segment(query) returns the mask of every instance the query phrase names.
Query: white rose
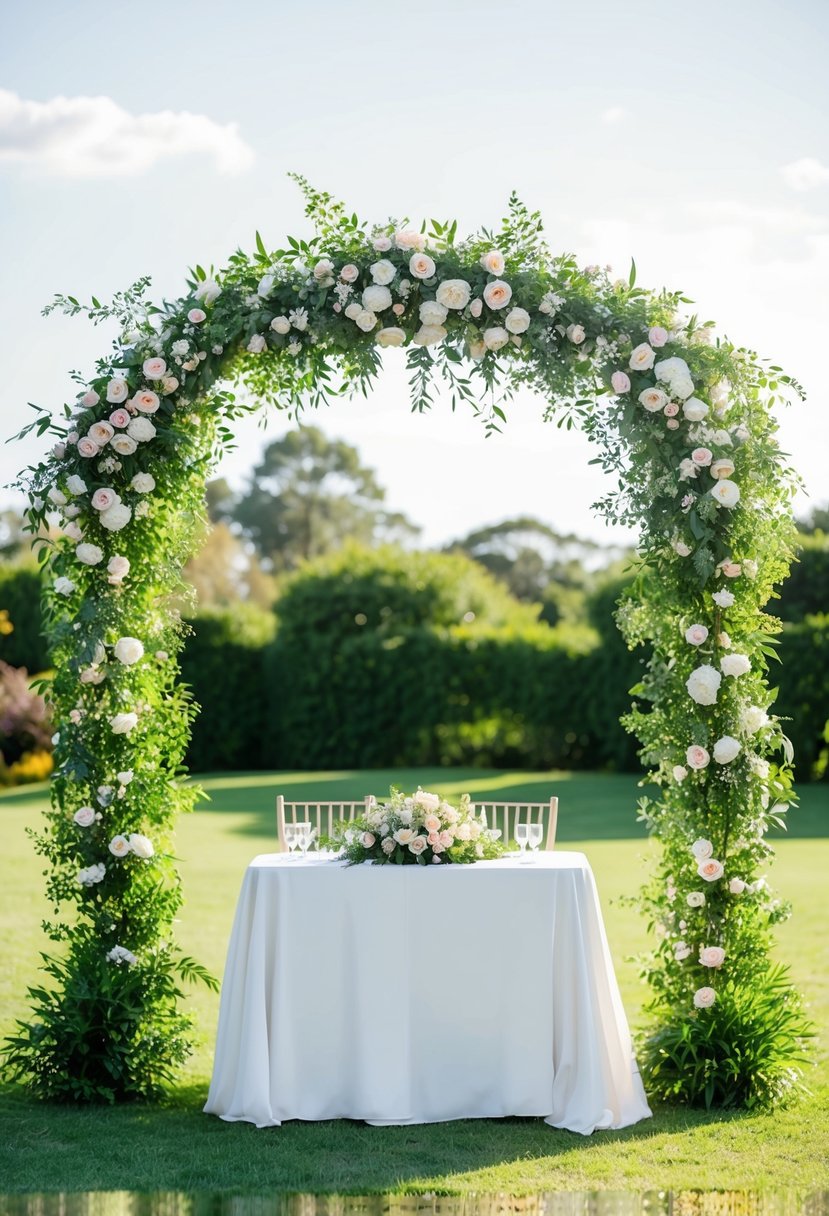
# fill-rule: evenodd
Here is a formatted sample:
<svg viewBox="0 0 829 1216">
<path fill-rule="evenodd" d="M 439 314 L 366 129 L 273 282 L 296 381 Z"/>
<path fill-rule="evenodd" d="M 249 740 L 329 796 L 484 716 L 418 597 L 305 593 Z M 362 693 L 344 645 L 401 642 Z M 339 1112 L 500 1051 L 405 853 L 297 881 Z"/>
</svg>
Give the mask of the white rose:
<svg viewBox="0 0 829 1216">
<path fill-rule="evenodd" d="M 131 665 L 139 661 L 144 655 L 144 648 L 142 643 L 138 639 L 128 636 L 124 636 L 117 641 L 114 648 L 115 657 L 124 665 Z"/>
<path fill-rule="evenodd" d="M 448 309 L 461 310 L 468 305 L 471 295 L 471 288 L 469 283 L 461 279 L 450 279 L 442 282 L 437 288 L 436 297 L 438 303 Z"/>
<path fill-rule="evenodd" d="M 130 521 L 132 517 L 132 510 L 123 503 L 117 503 L 101 513 L 99 519 L 102 526 L 109 531 L 116 532 L 122 530 Z"/>
<path fill-rule="evenodd" d="M 416 855 L 420 855 L 426 848 L 428 844 L 426 837 L 422 835 L 417 835 L 409 842 L 408 847 L 409 851 Z"/>
<path fill-rule="evenodd" d="M 387 286 L 393 281 L 397 274 L 397 270 L 393 263 L 388 259 L 381 259 L 371 265 L 369 269 L 374 283 L 381 286 Z M 345 268 L 341 275 L 346 282 L 352 282 L 358 276 L 355 274 L 354 279 L 345 277 Z"/>
<path fill-rule="evenodd" d="M 116 857 L 122 858 L 128 855 L 130 851 L 130 847 L 129 842 L 125 836 L 121 835 L 117 835 L 109 842 L 109 851 Z"/>
<path fill-rule="evenodd" d="M 689 644 L 697 646 L 705 642 L 708 636 L 709 632 L 707 627 L 701 624 L 692 624 L 685 632 L 685 639 Z"/>
<path fill-rule="evenodd" d="M 673 778 L 679 783 L 685 780 L 688 774 L 688 771 L 685 766 L 679 765 L 675 765 L 672 769 Z"/>
<path fill-rule="evenodd" d="M 684 401 L 682 408 L 685 418 L 693 422 L 701 421 L 705 417 L 708 412 L 708 405 L 696 397 L 691 397 Z"/>
<path fill-rule="evenodd" d="M 691 847 L 691 851 L 696 860 L 699 862 L 707 859 L 713 855 L 713 846 L 712 842 L 704 838 L 700 838 L 693 843 Z"/>
<path fill-rule="evenodd" d="M 697 891 L 692 891 L 686 897 L 686 903 L 689 907 L 696 908 L 704 906 L 706 902 L 706 898 L 703 892 Z"/>
<path fill-rule="evenodd" d="M 414 334 L 413 341 L 416 345 L 425 346 L 433 345 L 441 342 L 446 336 L 447 332 L 445 328 L 439 325 L 424 325 Z"/>
<path fill-rule="evenodd" d="M 110 718 L 110 726 L 114 734 L 128 734 L 136 727 L 138 720 L 137 714 L 131 712 L 117 714 Z"/>
<path fill-rule="evenodd" d="M 446 319 L 447 315 L 447 309 L 441 304 L 436 301 L 428 300 L 420 304 L 419 313 L 421 323 L 426 326 L 441 326 Z"/>
<path fill-rule="evenodd" d="M 120 496 L 116 493 L 114 489 L 107 487 L 101 487 L 92 495 L 91 504 L 94 509 L 100 511 L 105 510 L 121 501 Z"/>
<path fill-rule="evenodd" d="M 520 307 L 513 307 L 505 318 L 504 325 L 507 330 L 513 334 L 523 334 L 529 327 L 531 320 L 529 313 L 524 309 Z"/>
<path fill-rule="evenodd" d="M 87 484 L 79 475 L 73 474 L 68 477 L 66 482 L 69 492 L 74 496 L 82 494 L 87 492 Z"/>
<path fill-rule="evenodd" d="M 713 988 L 707 986 L 699 988 L 694 994 L 693 1001 L 695 1007 L 700 1009 L 709 1008 L 715 1003 L 716 997 L 716 993 Z"/>
<path fill-rule="evenodd" d="M 584 342 L 586 335 L 584 328 L 581 324 L 570 324 L 566 330 L 566 335 L 571 342 L 578 345 Z"/>
<path fill-rule="evenodd" d="M 643 371 L 651 369 L 654 365 L 655 357 L 655 353 L 648 343 L 642 343 L 632 350 L 628 364 L 632 371 Z"/>
<path fill-rule="evenodd" d="M 142 859 L 150 859 L 154 854 L 154 847 L 152 843 L 146 836 L 139 833 L 131 833 L 128 841 L 130 851 L 136 856 Z"/>
<path fill-rule="evenodd" d="M 54 591 L 58 594 L 65 596 L 71 595 L 75 588 L 75 583 L 70 579 L 63 576 L 60 576 L 55 579 L 54 586 Z"/>
<path fill-rule="evenodd" d="M 344 309 L 344 315 L 351 320 L 356 320 L 363 310 L 360 303 L 353 301 Z"/>
<path fill-rule="evenodd" d="M 738 877 L 734 877 L 729 880 L 729 893 L 737 895 L 741 894 L 746 890 L 747 884 L 745 881 Z"/>
<path fill-rule="evenodd" d="M 692 671 L 686 682 L 686 687 L 689 694 L 696 703 L 703 705 L 715 704 L 722 677 L 720 673 L 713 666 L 705 664 Z"/>
<path fill-rule="evenodd" d="M 483 334 L 483 340 L 488 350 L 496 351 L 507 345 L 509 341 L 509 335 L 505 328 L 498 326 L 486 329 Z"/>
<path fill-rule="evenodd" d="M 222 290 L 218 283 L 212 279 L 206 279 L 199 284 L 194 294 L 195 298 L 208 305 L 214 302 L 221 294 Z"/>
<path fill-rule="evenodd" d="M 382 329 L 377 333 L 376 338 L 378 345 L 385 347 L 398 347 L 404 344 L 406 337 L 405 331 L 397 327 L 387 327 Z"/>
<path fill-rule="evenodd" d="M 722 478 L 713 486 L 710 492 L 712 496 L 719 505 L 728 508 L 733 508 L 739 500 L 740 496 L 740 490 L 736 483 L 727 478 Z"/>
<path fill-rule="evenodd" d="M 488 283 L 484 289 L 483 293 L 484 301 L 491 310 L 496 311 L 506 307 L 509 304 L 512 297 L 512 289 L 510 285 L 500 279 L 496 279 Z"/>
<path fill-rule="evenodd" d="M 315 265 L 313 269 L 313 276 L 318 283 L 331 277 L 334 270 L 334 264 L 329 258 L 321 258 Z"/>
<path fill-rule="evenodd" d="M 135 439 L 127 434 L 116 434 L 110 442 L 110 446 L 120 455 L 132 455 L 137 449 L 137 444 Z"/>
<path fill-rule="evenodd" d="M 724 675 L 731 677 L 736 677 L 747 674 L 751 669 L 751 664 L 749 658 L 743 654 L 733 653 L 722 657 L 720 664 L 721 669 Z"/>
<path fill-rule="evenodd" d="M 129 394 L 129 387 L 127 381 L 121 377 L 114 377 L 108 383 L 106 397 L 107 402 L 111 403 L 120 404 L 128 398 Z"/>
<path fill-rule="evenodd" d="M 409 259 L 409 270 L 412 276 L 420 280 L 430 279 L 434 276 L 436 269 L 435 263 L 431 257 L 424 253 L 416 253 Z"/>
<path fill-rule="evenodd" d="M 150 473 L 136 473 L 133 477 L 130 483 L 131 488 L 135 491 L 142 494 L 152 492 L 156 486 L 155 478 Z"/>
<path fill-rule="evenodd" d="M 754 734 L 768 724 L 769 720 L 768 714 L 760 706 L 748 706 L 743 711 L 741 715 L 741 726 L 744 731 L 749 734 Z"/>
<path fill-rule="evenodd" d="M 657 387 L 652 387 L 642 391 L 639 395 L 639 401 L 648 412 L 657 412 L 662 410 L 669 403 L 669 397 L 665 392 Z"/>
<path fill-rule="evenodd" d="M 369 332 L 377 325 L 377 316 L 372 312 L 361 309 L 354 319 L 358 328 L 365 332 Z"/>
<path fill-rule="evenodd" d="M 381 848 L 388 856 L 393 852 L 396 846 L 396 843 L 393 837 L 386 835 L 382 841 Z"/>
<path fill-rule="evenodd" d="M 78 560 L 84 564 L 92 566 L 99 564 L 103 559 L 103 551 L 96 545 L 89 543 L 80 543 L 75 550 L 75 555 Z"/>
<path fill-rule="evenodd" d="M 130 421 L 127 430 L 127 434 L 133 439 L 139 442 L 146 442 L 151 440 L 156 436 L 157 432 L 155 425 L 148 418 L 141 416 L 137 416 Z"/>
<path fill-rule="evenodd" d="M 365 288 L 362 294 L 362 299 L 363 307 L 367 312 L 378 313 L 383 311 L 392 306 L 392 297 L 388 287 L 375 284 Z"/>
<path fill-rule="evenodd" d="M 718 763 L 723 765 L 729 763 L 734 760 L 741 750 L 741 744 L 737 739 L 726 735 L 718 739 L 715 743 L 713 751 L 714 760 Z"/>
<path fill-rule="evenodd" d="M 80 808 L 74 813 L 73 818 L 74 822 L 79 826 L 85 828 L 91 826 L 95 822 L 96 812 L 92 807 L 86 806 Z"/>
<path fill-rule="evenodd" d="M 287 317 L 283 316 L 278 316 L 273 318 L 270 324 L 270 328 L 275 332 L 282 335 L 286 334 L 290 331 L 291 327 L 290 323 Z"/>
</svg>

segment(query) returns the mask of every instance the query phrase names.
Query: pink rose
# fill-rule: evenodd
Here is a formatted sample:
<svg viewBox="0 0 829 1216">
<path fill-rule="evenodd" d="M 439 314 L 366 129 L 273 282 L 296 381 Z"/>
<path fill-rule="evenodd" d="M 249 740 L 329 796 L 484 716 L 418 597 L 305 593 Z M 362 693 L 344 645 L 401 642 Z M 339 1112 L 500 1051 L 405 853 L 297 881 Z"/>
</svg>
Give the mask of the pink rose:
<svg viewBox="0 0 829 1216">
<path fill-rule="evenodd" d="M 376 842 L 376 838 L 374 834 L 370 832 L 364 832 L 361 838 L 361 842 L 366 849 L 372 848 Z"/>
<path fill-rule="evenodd" d="M 721 967 L 725 959 L 725 953 L 724 949 L 718 946 L 709 946 L 705 947 L 701 947 L 699 953 L 699 960 L 700 964 L 707 967 L 716 968 Z"/>
<path fill-rule="evenodd" d="M 409 851 L 415 855 L 420 855 L 428 846 L 427 839 L 422 835 L 417 835 L 408 844 Z"/>
<path fill-rule="evenodd" d="M 708 751 L 703 747 L 699 745 L 691 745 L 686 752 L 686 761 L 689 767 L 696 770 L 700 770 L 705 768 L 709 764 L 710 758 Z"/>
<path fill-rule="evenodd" d="M 440 843 L 443 848 L 450 848 L 454 842 L 454 837 L 452 833 L 447 830 L 440 831 Z"/>
<path fill-rule="evenodd" d="M 97 456 L 100 450 L 98 445 L 91 439 L 87 437 L 83 437 L 78 440 L 77 447 L 78 454 L 85 458 L 91 458 Z"/>
<path fill-rule="evenodd" d="M 693 450 L 691 454 L 691 459 L 696 466 L 703 467 L 709 466 L 714 455 L 709 448 L 701 447 Z"/>
<path fill-rule="evenodd" d="M 356 281 L 359 276 L 359 268 L 353 264 L 345 264 L 340 271 L 340 276 L 341 280 L 347 283 L 352 283 Z"/>
<path fill-rule="evenodd" d="M 631 387 L 631 382 L 628 376 L 624 371 L 616 370 L 611 377 L 611 386 L 616 394 L 620 394 L 628 392 Z"/>
<path fill-rule="evenodd" d="M 649 329 L 648 339 L 651 346 L 657 348 L 663 347 L 668 342 L 668 331 L 660 326 L 656 326 Z"/>
<path fill-rule="evenodd" d="M 512 289 L 506 282 L 497 279 L 487 284 L 483 293 L 484 299 L 488 307 L 492 310 L 499 310 L 507 306 L 511 300 L 512 294 Z"/>
<path fill-rule="evenodd" d="M 426 242 L 424 234 L 409 230 L 396 231 L 394 240 L 397 248 L 403 250 L 415 250 L 422 251 L 425 247 Z M 377 239 L 374 244 L 375 249 L 381 252 L 388 250 L 391 246 L 391 242 L 385 243 L 380 247 L 379 242 L 386 242 L 389 238 L 382 237 Z"/>
<path fill-rule="evenodd" d="M 479 298 L 475 298 L 470 302 L 469 307 L 470 315 L 475 318 L 479 318 L 481 316 L 483 308 L 483 301 Z"/>
<path fill-rule="evenodd" d="M 194 324 L 202 324 L 206 319 L 206 314 L 201 308 L 192 308 L 187 315 L 189 321 Z M 156 380 L 162 377 L 154 377 Z"/>
<path fill-rule="evenodd" d="M 179 386 L 179 380 L 174 376 L 164 376 L 161 382 L 161 388 L 164 395 L 168 395 L 174 392 Z"/>
<path fill-rule="evenodd" d="M 375 251 L 380 252 L 388 252 L 392 247 L 392 241 L 388 236 L 382 235 L 374 239 L 372 243 Z"/>
<path fill-rule="evenodd" d="M 675 418 L 669 418 L 666 423 L 667 428 L 671 430 L 675 430 L 679 429 L 680 422 Z"/>
<path fill-rule="evenodd" d="M 742 571 L 742 567 L 740 563 L 729 561 L 725 561 L 720 564 L 718 568 L 724 576 L 731 578 L 735 578 L 740 576 Z"/>
<path fill-rule="evenodd" d="M 126 409 L 120 408 L 112 412 L 109 417 L 109 421 L 112 426 L 116 428 L 124 428 L 129 424 L 130 418 L 129 412 Z"/>
<path fill-rule="evenodd" d="M 401 303 L 395 303 L 392 307 L 393 313 L 398 317 L 403 315 L 405 311 L 405 306 Z"/>
<path fill-rule="evenodd" d="M 167 372 L 167 365 L 163 358 L 157 356 L 145 360 L 142 368 L 144 376 L 148 379 L 154 381 L 163 379 Z"/>
<path fill-rule="evenodd" d="M 429 814 L 425 816 L 423 824 L 424 828 L 430 833 L 435 833 L 440 831 L 440 821 L 437 815 Z"/>
<path fill-rule="evenodd" d="M 714 1003 L 716 998 L 716 994 L 714 989 L 710 987 L 700 987 L 694 994 L 693 1001 L 696 1008 L 702 1009 L 711 1007 Z"/>
<path fill-rule="evenodd" d="M 674 402 L 669 402 L 664 408 L 663 412 L 666 417 L 673 418 L 678 414 L 679 410 L 678 404 Z"/>
<path fill-rule="evenodd" d="M 81 404 L 87 408 L 91 408 L 98 404 L 100 398 L 98 393 L 94 389 L 89 389 L 81 398 Z"/>
<path fill-rule="evenodd" d="M 430 846 L 440 848 L 440 837 L 438 832 L 431 831 L 433 832 L 429 832 L 427 839 Z"/>
<path fill-rule="evenodd" d="M 120 498 L 114 490 L 110 488 L 99 488 L 93 495 L 91 501 L 92 507 L 99 511 L 106 510 L 117 502 L 120 502 Z"/>
<path fill-rule="evenodd" d="M 142 389 L 136 393 L 132 399 L 133 404 L 138 411 L 147 414 L 157 412 L 160 402 L 157 394 L 151 390 L 147 389 Z"/>
<path fill-rule="evenodd" d="M 708 882 L 713 882 L 718 880 L 723 877 L 724 869 L 722 862 L 713 858 L 706 859 L 708 860 L 701 861 L 697 869 L 698 875 Z"/>
</svg>

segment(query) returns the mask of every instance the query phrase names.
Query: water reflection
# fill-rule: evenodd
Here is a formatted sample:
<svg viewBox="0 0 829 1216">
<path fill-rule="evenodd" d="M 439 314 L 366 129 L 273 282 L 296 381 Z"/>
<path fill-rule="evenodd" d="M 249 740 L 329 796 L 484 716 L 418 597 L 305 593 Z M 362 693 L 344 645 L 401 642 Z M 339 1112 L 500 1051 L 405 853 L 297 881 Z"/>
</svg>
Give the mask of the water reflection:
<svg viewBox="0 0 829 1216">
<path fill-rule="evenodd" d="M 37 1194 L 0 1197 L 0 1216 L 428 1216 L 507 1216 L 514 1213 L 523 1216 L 829 1216 L 829 1192 L 688 1191 L 610 1192 L 551 1192 L 522 1197 L 504 1194 L 457 1196 L 321 1196 L 309 1195 L 237 1196 L 226 1194 L 163 1192 L 157 1193 L 109 1192 Z"/>
</svg>

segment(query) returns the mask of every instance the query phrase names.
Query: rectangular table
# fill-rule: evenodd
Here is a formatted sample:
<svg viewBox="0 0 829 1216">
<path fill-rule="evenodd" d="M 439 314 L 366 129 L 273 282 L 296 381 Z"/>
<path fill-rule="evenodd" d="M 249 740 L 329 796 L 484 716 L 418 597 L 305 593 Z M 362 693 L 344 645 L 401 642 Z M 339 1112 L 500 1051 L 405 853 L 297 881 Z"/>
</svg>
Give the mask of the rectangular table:
<svg viewBox="0 0 829 1216">
<path fill-rule="evenodd" d="M 266 855 L 255 858 L 245 874 L 229 947 L 222 991 L 214 1068 L 205 1112 L 270 1127 L 288 1119 L 318 1120 L 345 1117 L 375 1124 L 405 1124 L 478 1117 L 541 1116 L 551 1125 L 586 1134 L 598 1128 L 620 1128 L 650 1116 L 611 962 L 592 871 L 581 853 L 548 852 L 523 865 L 514 857 L 466 866 L 347 865 L 337 860 Z"/>
</svg>

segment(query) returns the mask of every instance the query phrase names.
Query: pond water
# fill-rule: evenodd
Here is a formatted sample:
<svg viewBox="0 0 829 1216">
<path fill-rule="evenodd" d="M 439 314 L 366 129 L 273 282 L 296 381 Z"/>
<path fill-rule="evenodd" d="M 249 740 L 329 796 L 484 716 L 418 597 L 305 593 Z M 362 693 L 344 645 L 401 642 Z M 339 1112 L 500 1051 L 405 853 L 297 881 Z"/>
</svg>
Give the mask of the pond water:
<svg viewBox="0 0 829 1216">
<path fill-rule="evenodd" d="M 687 1191 L 616 1192 L 553 1192 L 531 1195 L 399 1196 L 318 1196 L 306 1194 L 245 1195 L 172 1192 L 149 1193 L 107 1192 L 0 1195 L 0 1216 L 507 1216 L 514 1213 L 518 1216 L 829 1216 L 829 1192 Z"/>
</svg>

